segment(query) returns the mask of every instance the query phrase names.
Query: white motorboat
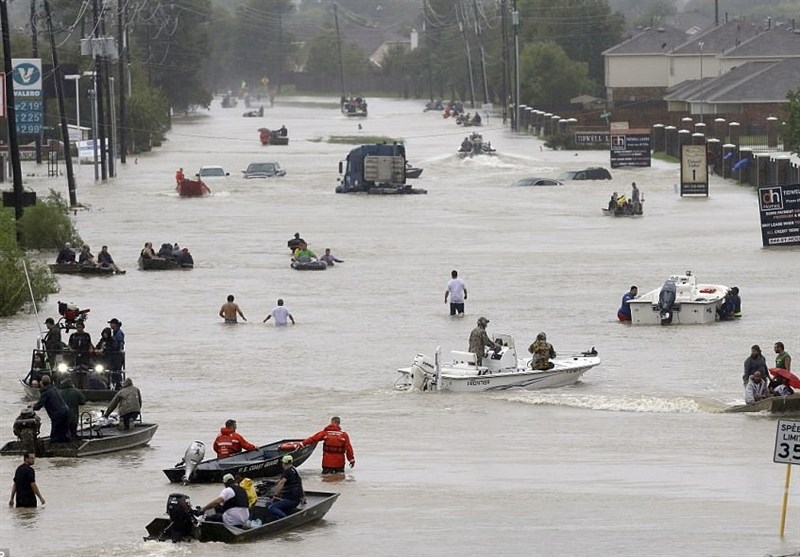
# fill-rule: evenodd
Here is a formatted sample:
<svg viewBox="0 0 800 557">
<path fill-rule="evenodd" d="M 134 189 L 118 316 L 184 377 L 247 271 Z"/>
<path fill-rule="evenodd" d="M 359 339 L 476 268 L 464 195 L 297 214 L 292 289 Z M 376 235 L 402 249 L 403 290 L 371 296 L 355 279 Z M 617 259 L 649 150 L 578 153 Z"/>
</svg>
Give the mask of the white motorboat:
<svg viewBox="0 0 800 557">
<path fill-rule="evenodd" d="M 694 275 L 688 270 L 684 275 L 672 275 L 662 286 L 628 302 L 631 309 L 632 324 L 637 325 L 699 324 L 712 323 L 717 319 L 717 311 L 729 290 L 728 286 L 712 284 L 697 284 Z"/>
<path fill-rule="evenodd" d="M 416 355 L 410 367 L 397 369 L 401 375 L 396 382 L 397 388 L 404 390 L 474 392 L 500 390 L 519 388 L 535 390 L 560 387 L 576 383 L 583 374 L 600 363 L 600 359 L 594 349 L 580 354 L 566 357 L 558 357 L 551 360 L 553 367 L 547 370 L 533 370 L 530 366 L 531 358 L 518 359 L 512 335 L 502 335 L 494 337 L 502 342 L 502 348 L 497 352 L 492 351 L 484 358 L 480 366 L 476 365 L 476 354 L 469 352 L 451 351 L 452 361 L 448 363 L 440 363 L 440 351 L 438 347 L 433 358 L 420 354 Z"/>
</svg>

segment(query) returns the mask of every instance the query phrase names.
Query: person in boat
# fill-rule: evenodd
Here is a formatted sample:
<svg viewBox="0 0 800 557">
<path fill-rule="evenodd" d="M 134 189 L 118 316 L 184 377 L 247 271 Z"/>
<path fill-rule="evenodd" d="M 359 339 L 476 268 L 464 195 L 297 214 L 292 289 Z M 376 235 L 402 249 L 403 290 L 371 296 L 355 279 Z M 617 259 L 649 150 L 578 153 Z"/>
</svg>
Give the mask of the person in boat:
<svg viewBox="0 0 800 557">
<path fill-rule="evenodd" d="M 93 345 L 90 334 L 85 331 L 85 325 L 82 321 L 75 324 L 76 330 L 69 338 L 68 346 L 74 357 L 74 366 L 86 368 L 90 367 L 90 357 L 93 350 Z"/>
<path fill-rule="evenodd" d="M 140 253 L 140 257 L 143 259 L 163 259 L 158 256 L 154 250 L 151 242 L 146 242 L 143 248 Z"/>
<path fill-rule="evenodd" d="M 34 387 L 34 382 L 38 387 L 38 383 L 44 375 L 50 373 L 42 353 L 37 352 L 33 354 L 31 368 L 28 378 L 28 384 Z"/>
<path fill-rule="evenodd" d="M 339 260 L 336 256 L 332 254 L 330 248 L 325 248 L 325 254 L 319 259 L 325 262 L 328 266 L 332 266 L 336 263 L 341 263 L 345 260 Z"/>
<path fill-rule="evenodd" d="M 785 397 L 794 394 L 794 391 L 791 387 L 789 378 L 784 377 L 779 385 L 776 386 L 773 391 L 774 396 L 778 396 Z"/>
<path fill-rule="evenodd" d="M 261 144 L 265 145 L 269 144 L 270 140 L 270 131 L 267 129 L 262 129 L 259 136 Z"/>
<path fill-rule="evenodd" d="M 776 355 L 775 363 L 775 367 L 784 369 L 791 372 L 791 357 L 785 350 L 784 344 L 781 342 L 776 342 L 774 345 L 774 351 Z"/>
<path fill-rule="evenodd" d="M 640 191 L 636 183 L 634 182 L 633 181 L 631 186 L 632 188 L 630 199 L 633 204 L 637 204 L 640 203 Z"/>
<path fill-rule="evenodd" d="M 236 484 L 234 476 L 228 473 L 223 476 L 223 482 L 225 486 L 218 496 L 199 510 L 203 512 L 214 509 L 214 513 L 206 516 L 205 520 L 211 522 L 221 522 L 227 526 L 238 527 L 242 527 L 247 523 L 249 516 L 248 496 L 244 489 Z"/>
<path fill-rule="evenodd" d="M 45 505 L 45 500 L 36 482 L 35 470 L 32 468 L 35 461 L 35 454 L 27 452 L 23 454 L 23 463 L 16 468 L 9 502 L 9 506 L 15 505 L 18 508 L 37 508 L 37 496 L 42 505 Z"/>
<path fill-rule="evenodd" d="M 614 212 L 617 208 L 618 192 L 613 192 L 609 201 L 608 206 L 608 210 Z"/>
<path fill-rule="evenodd" d="M 235 483 L 246 492 L 248 499 L 248 507 L 252 508 L 258 500 L 258 495 L 256 489 L 255 484 L 251 478 L 245 477 L 242 473 L 238 472 L 234 475 Z"/>
<path fill-rule="evenodd" d="M 617 316 L 619 321 L 624 322 L 628 322 L 632 320 L 631 310 L 629 302 L 637 297 L 638 293 L 638 287 L 634 285 L 635 286 L 631 286 L 630 290 L 623 295 L 620 308 L 619 308 Z"/>
<path fill-rule="evenodd" d="M 49 365 L 53 370 L 56 366 L 58 354 L 61 353 L 64 348 L 61 336 L 61 329 L 56 324 L 54 318 L 48 317 L 45 321 L 47 332 L 44 337 L 43 342 L 44 347 L 47 352 L 47 356 Z"/>
<path fill-rule="evenodd" d="M 295 322 L 295 319 L 289 311 L 284 305 L 283 299 L 278 299 L 277 304 L 265 318 L 262 323 L 266 323 L 270 319 L 274 317 L 276 326 L 284 326 L 288 325 L 288 321 L 289 319 L 294 326 Z"/>
<path fill-rule="evenodd" d="M 114 338 L 114 333 L 111 329 L 111 327 L 107 327 L 100 332 L 100 339 L 94 347 L 95 362 L 100 364 L 107 369 L 111 369 L 111 361 L 117 349 L 117 342 Z"/>
<path fill-rule="evenodd" d="M 70 379 L 66 379 L 59 384 L 59 394 L 67 407 L 69 415 L 68 426 L 69 435 L 71 441 L 78 441 L 77 428 L 78 430 L 80 406 L 86 404 L 87 400 L 85 396 L 80 390 L 76 389 Z"/>
<path fill-rule="evenodd" d="M 179 253 L 177 257 L 177 262 L 182 266 L 193 266 L 194 264 L 193 256 L 192 256 L 187 247 L 183 247 Z"/>
<path fill-rule="evenodd" d="M 450 315 L 453 316 L 457 315 L 462 316 L 464 315 L 464 305 L 467 298 L 467 290 L 464 281 L 458 277 L 458 273 L 457 270 L 451 270 L 451 278 L 447 284 L 444 299 L 444 303 L 448 304 L 448 296 L 450 299 Z"/>
<path fill-rule="evenodd" d="M 473 148 L 472 142 L 471 142 L 469 137 L 467 135 L 462 142 L 460 147 L 460 151 L 467 153 L 471 152 Z"/>
<path fill-rule="evenodd" d="M 731 290 L 728 290 L 725 295 L 722 301 L 717 309 L 717 315 L 719 319 L 725 321 L 733 319 L 734 315 L 734 303 L 735 305 L 733 294 Z"/>
<path fill-rule="evenodd" d="M 236 432 L 237 426 L 237 422 L 230 418 L 221 429 L 214 441 L 213 448 L 216 453 L 218 458 L 224 458 L 245 451 L 252 451 L 258 448 L 248 441 L 241 435 Z"/>
<path fill-rule="evenodd" d="M 477 111 L 476 113 L 472 120 L 472 124 L 477 126 L 481 124 L 481 117 L 479 113 Z"/>
<path fill-rule="evenodd" d="M 112 337 L 115 343 L 115 349 L 116 351 L 110 361 L 110 368 L 112 371 L 111 375 L 112 383 L 118 390 L 120 387 L 121 370 L 125 369 L 125 333 L 121 330 L 122 323 L 118 318 L 113 318 L 107 322 L 112 332 Z"/>
<path fill-rule="evenodd" d="M 39 399 L 32 407 L 34 411 L 44 408 L 48 415 L 51 422 L 50 443 L 65 443 L 69 442 L 69 410 L 53 385 L 49 375 L 46 375 L 41 378 Z"/>
<path fill-rule="evenodd" d="M 299 231 L 293 235 L 295 236 L 287 242 L 287 246 L 293 254 L 295 250 L 300 247 L 301 243 L 302 244 L 306 242 L 301 238 Z"/>
<path fill-rule="evenodd" d="M 157 256 L 164 259 L 173 259 L 173 245 L 168 243 L 163 243 L 158 252 Z"/>
<path fill-rule="evenodd" d="M 469 346 L 468 351 L 475 354 L 476 358 L 476 365 L 481 367 L 486 348 L 495 349 L 496 347 L 495 343 L 491 340 L 487 333 L 486 328 L 489 322 L 488 318 L 480 317 L 477 321 L 477 326 L 470 332 L 469 339 Z"/>
<path fill-rule="evenodd" d="M 69 242 L 66 242 L 63 248 L 59 252 L 56 259 L 56 264 L 76 264 L 76 255 Z"/>
<path fill-rule="evenodd" d="M 278 130 L 279 132 L 280 137 L 287 137 L 288 135 L 288 130 L 285 125 L 282 125 L 280 129 Z"/>
<path fill-rule="evenodd" d="M 103 245 L 97 257 L 97 261 L 101 267 L 111 268 L 115 273 L 121 273 L 122 271 L 114 262 L 113 258 L 108 250 L 108 246 Z"/>
<path fill-rule="evenodd" d="M 765 380 L 763 379 L 760 371 L 753 373 L 745 387 L 745 404 L 751 404 L 769 397 L 769 391 Z"/>
<path fill-rule="evenodd" d="M 176 183 L 179 187 L 185 179 L 185 175 L 182 167 L 177 170 L 175 174 Z"/>
<path fill-rule="evenodd" d="M 305 494 L 301 478 L 293 464 L 293 459 L 292 455 L 284 455 L 281 460 L 283 470 L 281 478 L 275 488 L 271 504 L 267 507 L 268 512 L 278 519 L 286 518 L 287 514 L 306 502 Z"/>
<path fill-rule="evenodd" d="M 355 462 L 354 451 L 348 433 L 342 430 L 341 425 L 341 420 L 339 416 L 334 416 L 323 430 L 309 437 L 302 442 L 301 446 L 310 445 L 314 443 L 323 442 L 322 472 L 324 475 L 344 473 L 345 467 L 345 458 L 349 463 L 351 469 L 355 466 Z"/>
<path fill-rule="evenodd" d="M 126 378 L 123 384 L 123 388 L 116 393 L 104 413 L 106 419 L 119 406 L 118 412 L 123 425 L 123 430 L 129 430 L 132 421 L 138 417 L 141 411 L 142 405 L 142 399 L 140 390 L 134 386 L 131 378 Z"/>
<path fill-rule="evenodd" d="M 753 345 L 751 348 L 751 355 L 745 360 L 744 365 L 743 384 L 746 386 L 750 378 L 756 371 L 761 372 L 763 378 L 768 378 L 769 375 L 766 361 L 762 353 L 759 345 Z"/>
<path fill-rule="evenodd" d="M 540 332 L 537 336 L 535 341 L 529 346 L 528 351 L 532 354 L 531 367 L 535 370 L 546 370 L 551 369 L 555 366 L 550 360 L 556 357 L 556 353 L 552 345 L 547 342 L 546 333 Z"/>
<path fill-rule="evenodd" d="M 79 264 L 86 266 L 92 267 L 96 267 L 98 265 L 93 254 L 92 254 L 88 245 L 84 245 L 80 253 L 78 258 Z"/>
<path fill-rule="evenodd" d="M 293 253 L 293 257 L 295 261 L 302 262 L 316 261 L 318 259 L 315 253 L 309 248 L 307 244 L 303 241 L 299 246 Z"/>
<path fill-rule="evenodd" d="M 245 322 L 247 320 L 237 303 L 234 302 L 235 298 L 232 294 L 227 296 L 227 302 L 222 305 L 219 312 L 219 316 L 223 318 L 225 323 L 237 324 L 237 315 L 241 317 Z"/>
</svg>

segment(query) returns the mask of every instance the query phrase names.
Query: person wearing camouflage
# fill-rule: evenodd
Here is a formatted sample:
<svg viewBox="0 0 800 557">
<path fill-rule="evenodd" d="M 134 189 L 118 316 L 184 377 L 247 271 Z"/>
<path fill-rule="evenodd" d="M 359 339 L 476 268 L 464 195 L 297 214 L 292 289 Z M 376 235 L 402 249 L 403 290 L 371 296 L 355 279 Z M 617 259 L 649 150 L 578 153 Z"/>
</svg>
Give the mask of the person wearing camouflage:
<svg viewBox="0 0 800 557">
<path fill-rule="evenodd" d="M 532 370 L 547 370 L 555 366 L 549 360 L 556 357 L 556 353 L 552 345 L 547 342 L 545 332 L 540 332 L 537 336 L 535 341 L 529 346 L 528 350 L 533 356 L 531 363 Z"/>
<path fill-rule="evenodd" d="M 476 363 L 479 367 L 482 363 L 483 357 L 485 353 L 485 347 L 495 348 L 495 344 L 489 337 L 486 331 L 486 327 L 489 322 L 489 320 L 484 317 L 480 317 L 477 321 L 477 325 L 471 332 L 469 338 L 469 352 L 476 354 Z"/>
</svg>

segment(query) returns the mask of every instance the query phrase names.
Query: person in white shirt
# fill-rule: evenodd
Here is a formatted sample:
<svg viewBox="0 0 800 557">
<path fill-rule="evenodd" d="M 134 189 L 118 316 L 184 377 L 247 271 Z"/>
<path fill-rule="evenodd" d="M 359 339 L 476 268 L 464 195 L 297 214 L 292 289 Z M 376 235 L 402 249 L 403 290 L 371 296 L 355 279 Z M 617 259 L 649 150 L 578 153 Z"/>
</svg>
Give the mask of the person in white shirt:
<svg viewBox="0 0 800 557">
<path fill-rule="evenodd" d="M 454 316 L 457 314 L 463 317 L 464 313 L 464 305 L 467 298 L 467 290 L 464 281 L 458 278 L 458 273 L 456 270 L 452 270 L 451 275 L 452 278 L 448 281 L 445 293 L 444 302 L 448 304 L 448 296 L 450 301 L 450 315 Z"/>
<path fill-rule="evenodd" d="M 233 474 L 225 474 L 223 477 L 224 489 L 220 492 L 219 496 L 200 509 L 201 513 L 212 509 L 216 509 L 213 514 L 206 516 L 205 520 L 213 522 L 221 522 L 228 526 L 240 527 L 245 525 L 249 517 L 249 507 L 247 494 L 243 488 L 236 484 Z"/>
<path fill-rule="evenodd" d="M 265 323 L 270 319 L 274 317 L 276 326 L 284 326 L 288 324 L 289 319 L 294 326 L 295 320 L 290 312 L 284 305 L 283 299 L 277 299 L 277 306 L 271 310 L 271 312 L 267 315 L 263 321 Z"/>
</svg>

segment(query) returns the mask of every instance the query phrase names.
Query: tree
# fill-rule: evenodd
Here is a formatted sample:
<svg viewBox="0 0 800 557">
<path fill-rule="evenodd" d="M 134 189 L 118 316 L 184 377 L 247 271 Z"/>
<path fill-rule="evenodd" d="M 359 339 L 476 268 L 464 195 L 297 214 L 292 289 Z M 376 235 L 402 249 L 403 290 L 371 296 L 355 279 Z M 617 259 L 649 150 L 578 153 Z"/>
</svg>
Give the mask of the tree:
<svg viewBox="0 0 800 557">
<path fill-rule="evenodd" d="M 236 11 L 236 26 L 233 43 L 233 65 L 240 79 L 255 84 L 265 77 L 270 78 L 270 85 L 278 81 L 286 66 L 286 62 L 293 52 L 293 41 L 290 35 L 284 31 L 284 17 L 294 10 L 290 0 L 247 0 Z"/>
<path fill-rule="evenodd" d="M 589 76 L 600 84 L 604 82 L 604 63 L 601 52 L 620 42 L 624 26 L 624 18 L 622 14 L 612 12 L 606 0 L 518 0 L 521 26 L 521 42 L 552 41 L 559 45 L 571 59 L 588 63 Z"/>
<path fill-rule="evenodd" d="M 338 83 L 339 71 L 339 66 L 337 36 L 335 31 L 330 30 L 315 37 L 310 41 L 305 71 L 326 79 L 335 80 L 333 83 Z M 365 54 L 358 46 L 343 40 L 341 44 L 343 72 L 346 77 L 358 77 L 365 74 L 369 63 Z"/>
<path fill-rule="evenodd" d="M 561 104 L 568 103 L 570 98 L 580 95 L 593 87 L 593 81 L 589 79 L 587 66 L 586 62 L 578 62 L 571 60 L 560 46 L 552 42 L 540 42 L 526 45 L 520 55 L 521 101 L 530 104 Z"/>
<path fill-rule="evenodd" d="M 787 94 L 787 99 L 789 100 L 788 117 L 784 125 L 784 131 L 783 135 L 784 143 L 784 149 L 796 154 L 800 154 L 800 89 L 794 91 L 790 90 Z"/>
</svg>

